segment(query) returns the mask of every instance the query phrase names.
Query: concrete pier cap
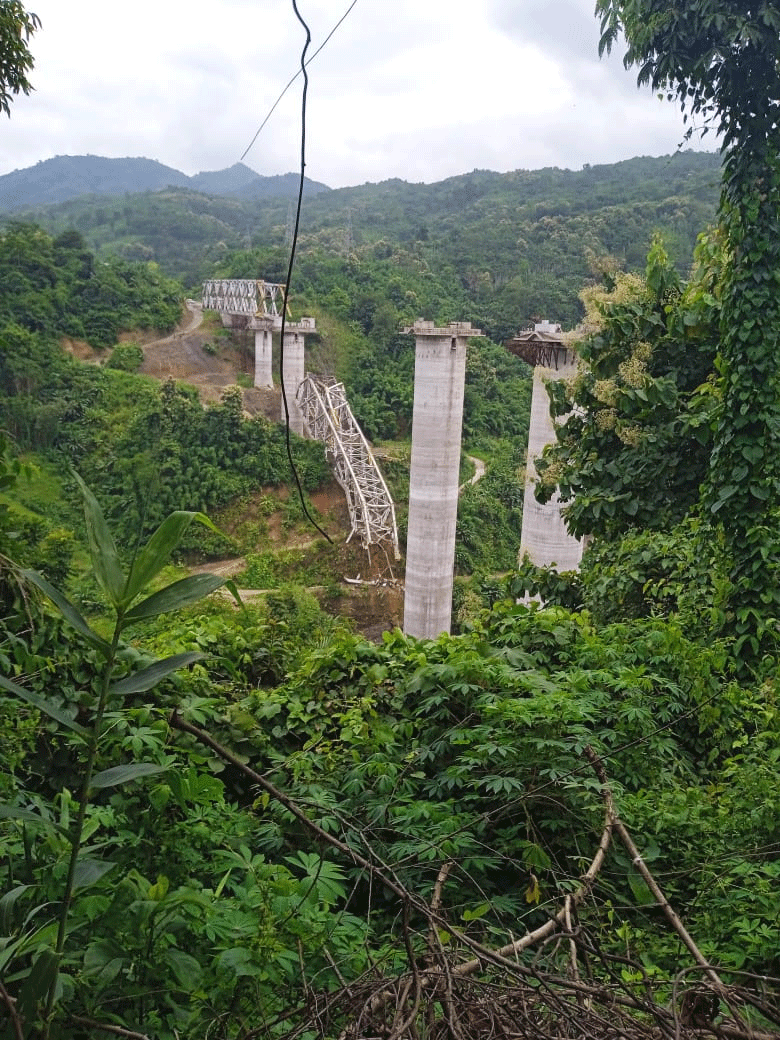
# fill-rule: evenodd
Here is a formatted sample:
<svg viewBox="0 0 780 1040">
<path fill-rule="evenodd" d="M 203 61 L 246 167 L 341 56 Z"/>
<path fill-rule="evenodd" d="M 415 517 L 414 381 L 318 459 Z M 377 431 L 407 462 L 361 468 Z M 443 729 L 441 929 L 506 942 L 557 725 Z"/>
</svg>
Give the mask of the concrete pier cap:
<svg viewBox="0 0 780 1040">
<path fill-rule="evenodd" d="M 404 613 L 404 633 L 419 638 L 435 638 L 450 631 L 466 356 L 467 340 L 485 335 L 467 321 L 438 326 L 433 322 L 420 318 L 402 331 L 415 334 L 416 346 Z"/>
</svg>

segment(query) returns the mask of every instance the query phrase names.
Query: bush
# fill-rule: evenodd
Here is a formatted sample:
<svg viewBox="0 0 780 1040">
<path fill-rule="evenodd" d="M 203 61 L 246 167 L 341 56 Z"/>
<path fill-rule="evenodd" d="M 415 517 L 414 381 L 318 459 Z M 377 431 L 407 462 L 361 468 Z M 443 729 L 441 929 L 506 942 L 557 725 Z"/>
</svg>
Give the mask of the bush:
<svg viewBox="0 0 780 1040">
<path fill-rule="evenodd" d="M 115 346 L 107 363 L 107 367 L 127 372 L 137 372 L 143 362 L 144 357 L 142 348 L 136 344 L 132 343 L 121 343 Z"/>
</svg>

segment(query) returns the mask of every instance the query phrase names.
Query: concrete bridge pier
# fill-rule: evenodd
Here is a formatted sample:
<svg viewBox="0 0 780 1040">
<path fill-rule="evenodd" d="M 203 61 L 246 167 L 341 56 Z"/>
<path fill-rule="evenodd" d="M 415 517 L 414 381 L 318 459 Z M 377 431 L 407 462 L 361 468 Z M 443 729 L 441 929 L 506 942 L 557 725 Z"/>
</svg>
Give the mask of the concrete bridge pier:
<svg viewBox="0 0 780 1040">
<path fill-rule="evenodd" d="M 303 317 L 298 323 L 286 323 L 283 339 L 283 354 L 282 373 L 283 385 L 289 413 L 290 428 L 301 437 L 304 433 L 303 417 L 297 397 L 298 391 L 305 378 L 305 336 L 316 331 L 314 318 Z M 286 421 L 284 398 L 281 407 L 281 420 Z"/>
<path fill-rule="evenodd" d="M 527 454 L 526 476 L 519 562 L 526 556 L 538 567 L 554 566 L 560 571 L 578 570 L 583 551 L 583 543 L 568 532 L 561 511 L 561 503 L 557 493 L 545 504 L 537 503 L 534 492 L 538 477 L 534 461 L 541 456 L 546 445 L 556 443 L 556 426 L 550 415 L 550 402 L 546 385 L 548 381 L 570 379 L 577 374 L 578 364 L 575 352 L 567 344 L 559 326 L 546 320 L 535 325 L 534 329 L 520 333 L 506 343 L 507 349 L 534 366 L 533 388 Z"/>
<path fill-rule="evenodd" d="M 452 323 L 444 327 L 435 327 L 433 322 L 420 320 L 403 331 L 415 333 L 416 349 L 404 615 L 404 633 L 417 638 L 433 638 L 450 631 L 455 541 L 467 340 L 484 334 L 467 323 Z"/>
<path fill-rule="evenodd" d="M 254 329 L 255 341 L 255 360 L 254 387 L 273 387 L 272 350 L 272 336 L 275 320 L 271 318 L 255 318 L 249 326 Z"/>
</svg>

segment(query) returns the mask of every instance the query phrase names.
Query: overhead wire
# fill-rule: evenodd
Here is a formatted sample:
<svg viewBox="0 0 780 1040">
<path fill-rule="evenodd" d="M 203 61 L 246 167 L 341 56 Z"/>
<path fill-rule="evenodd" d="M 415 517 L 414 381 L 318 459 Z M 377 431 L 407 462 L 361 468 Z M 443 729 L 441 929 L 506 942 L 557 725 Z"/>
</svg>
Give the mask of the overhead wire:
<svg viewBox="0 0 780 1040">
<path fill-rule="evenodd" d="M 293 11 L 306 33 L 306 40 L 300 57 L 300 67 L 287 83 L 262 122 L 240 159 L 243 160 L 251 149 L 279 103 L 299 75 L 303 76 L 304 82 L 302 94 L 301 121 L 301 145 L 300 174 L 294 228 L 292 236 L 289 263 L 284 287 L 279 360 L 279 375 L 284 413 L 286 451 L 297 489 L 303 512 L 311 524 L 332 545 L 332 540 L 311 514 L 307 506 L 297 467 L 292 453 L 289 406 L 284 378 L 284 344 L 290 286 L 299 232 L 305 177 L 306 153 L 306 121 L 308 86 L 309 81 L 307 67 L 328 43 L 356 5 L 357 0 L 353 0 L 314 53 L 307 60 L 306 55 L 311 42 L 311 33 L 297 6 L 296 0 L 292 0 Z"/>
<path fill-rule="evenodd" d="M 270 119 L 276 108 L 294 82 L 303 73 L 306 77 L 306 68 L 318 55 L 326 45 L 357 4 L 357 0 L 353 1 L 317 49 L 307 61 L 301 63 L 302 67 L 295 72 L 273 104 L 247 147 L 241 156 L 239 162 L 244 159 L 255 143 L 258 137 Z M 296 8 L 296 14 L 301 20 Z"/>
<path fill-rule="evenodd" d="M 293 9 L 297 18 L 305 30 L 306 38 L 300 60 L 300 70 L 304 78 L 301 108 L 301 141 L 300 172 L 295 221 L 291 245 L 287 274 L 284 287 L 280 338 L 279 373 L 285 420 L 285 442 L 288 459 L 296 484 L 302 509 L 308 520 L 323 537 L 332 545 L 332 540 L 325 530 L 317 523 L 307 507 L 297 467 L 292 453 L 290 419 L 290 414 L 284 377 L 284 346 L 289 294 L 299 232 L 305 177 L 306 153 L 306 115 L 307 111 L 308 75 L 306 68 L 306 53 L 311 42 L 311 35 L 309 27 L 299 12 L 296 0 L 292 0 Z"/>
</svg>

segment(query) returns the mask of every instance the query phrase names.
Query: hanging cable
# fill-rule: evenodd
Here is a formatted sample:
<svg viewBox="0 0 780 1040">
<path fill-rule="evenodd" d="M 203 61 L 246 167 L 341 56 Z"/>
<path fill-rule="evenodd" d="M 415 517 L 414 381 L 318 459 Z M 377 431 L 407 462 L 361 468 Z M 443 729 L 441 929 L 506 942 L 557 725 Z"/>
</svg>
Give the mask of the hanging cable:
<svg viewBox="0 0 780 1040">
<path fill-rule="evenodd" d="M 332 540 L 311 515 L 306 505 L 303 490 L 292 454 L 289 408 L 284 378 L 284 343 L 289 293 L 298 238 L 305 178 L 306 152 L 306 114 L 308 83 L 308 74 L 306 70 L 306 53 L 311 41 L 311 34 L 307 24 L 299 13 L 296 0 L 291 1 L 296 16 L 306 32 L 306 39 L 300 59 L 301 70 L 304 80 L 302 95 L 301 122 L 301 143 L 300 176 L 295 219 L 287 275 L 284 286 L 279 363 L 279 374 L 285 418 L 286 448 L 289 462 L 296 483 L 301 504 L 304 513 L 311 523 L 329 543 L 333 544 Z"/>
<path fill-rule="evenodd" d="M 302 72 L 306 75 L 306 67 L 313 61 L 326 45 L 356 5 L 357 0 L 352 0 L 351 4 L 326 37 L 322 43 L 307 61 L 301 62 L 301 66 L 288 82 L 272 106 L 247 147 L 241 156 L 239 162 L 243 160 L 249 152 L 280 102 L 290 87 Z M 296 9 L 296 14 L 301 21 L 300 16 Z"/>
</svg>

